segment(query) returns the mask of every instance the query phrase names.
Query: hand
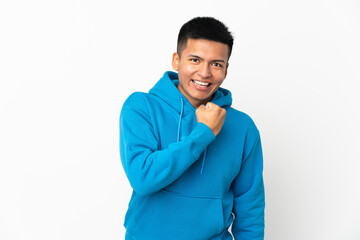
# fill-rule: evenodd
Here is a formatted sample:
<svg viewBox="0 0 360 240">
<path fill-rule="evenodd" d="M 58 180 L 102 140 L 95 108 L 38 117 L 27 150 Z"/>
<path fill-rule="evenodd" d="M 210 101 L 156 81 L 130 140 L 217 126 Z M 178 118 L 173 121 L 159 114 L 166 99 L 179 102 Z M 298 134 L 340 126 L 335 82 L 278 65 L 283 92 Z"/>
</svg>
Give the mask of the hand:
<svg viewBox="0 0 360 240">
<path fill-rule="evenodd" d="M 205 105 L 200 105 L 195 111 L 198 123 L 199 122 L 201 122 L 208 126 L 213 132 L 215 136 L 219 133 L 222 127 L 225 120 L 226 112 L 226 110 L 211 102 L 209 102 Z"/>
</svg>

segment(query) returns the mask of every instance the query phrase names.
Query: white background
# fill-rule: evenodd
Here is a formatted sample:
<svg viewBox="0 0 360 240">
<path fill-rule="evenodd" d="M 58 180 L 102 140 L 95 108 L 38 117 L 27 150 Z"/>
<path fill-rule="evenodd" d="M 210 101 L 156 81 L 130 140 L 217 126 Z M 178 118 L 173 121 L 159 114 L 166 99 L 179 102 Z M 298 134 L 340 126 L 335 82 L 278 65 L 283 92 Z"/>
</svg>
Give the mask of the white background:
<svg viewBox="0 0 360 240">
<path fill-rule="evenodd" d="M 235 35 L 235 44 L 227 78 L 222 86 L 232 91 L 234 107 L 249 114 L 253 118 L 261 132 L 264 156 L 264 173 L 266 189 L 266 240 L 360 240 L 360 139 L 360 96 L 360 2 L 355 0 L 249 1 L 114 1 L 65 0 L 61 1 L 36 0 L 30 1 L 0 0 L 0 236 L 0 240 L 97 239 L 124 239 L 123 221 L 131 191 L 121 165 L 118 149 L 118 118 L 123 101 L 134 91 L 148 91 L 166 70 L 171 70 L 171 55 L 175 51 L 178 31 L 183 23 L 196 16 L 213 16 L 223 21 Z"/>
</svg>

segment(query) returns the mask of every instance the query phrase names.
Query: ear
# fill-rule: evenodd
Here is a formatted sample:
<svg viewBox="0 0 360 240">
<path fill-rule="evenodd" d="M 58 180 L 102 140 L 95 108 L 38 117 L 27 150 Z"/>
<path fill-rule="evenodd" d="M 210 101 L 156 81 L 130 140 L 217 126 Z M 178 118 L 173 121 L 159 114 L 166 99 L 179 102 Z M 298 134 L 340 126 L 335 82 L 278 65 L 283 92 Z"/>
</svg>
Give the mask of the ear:
<svg viewBox="0 0 360 240">
<path fill-rule="evenodd" d="M 174 52 L 172 58 L 172 66 L 175 71 L 178 71 L 179 67 L 179 64 L 180 58 L 177 52 Z"/>
<path fill-rule="evenodd" d="M 227 75 L 227 72 L 229 64 L 228 62 L 226 65 L 225 71 L 225 75 L 224 79 L 225 79 Z"/>
</svg>

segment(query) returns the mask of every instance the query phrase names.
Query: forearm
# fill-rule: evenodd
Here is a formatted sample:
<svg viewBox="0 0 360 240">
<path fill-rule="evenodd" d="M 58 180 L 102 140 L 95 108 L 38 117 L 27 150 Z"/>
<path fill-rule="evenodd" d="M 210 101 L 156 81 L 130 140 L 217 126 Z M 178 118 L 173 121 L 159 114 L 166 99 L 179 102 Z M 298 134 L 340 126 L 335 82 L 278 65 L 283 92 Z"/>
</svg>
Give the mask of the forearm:
<svg viewBox="0 0 360 240">
<path fill-rule="evenodd" d="M 245 195 L 240 198 L 236 198 L 233 205 L 236 205 L 234 213 L 235 215 L 235 219 L 233 224 L 232 231 L 235 240 L 264 240 L 264 211 L 265 205 L 264 192 L 264 188 L 262 182 L 249 195 Z"/>
<path fill-rule="evenodd" d="M 144 195 L 156 192 L 169 185 L 183 174 L 199 157 L 206 148 L 215 138 L 215 137 L 210 128 L 204 124 L 198 123 L 189 136 L 183 137 L 180 142 L 169 144 L 168 149 L 154 150 L 145 146 L 143 142 L 137 141 L 135 137 L 129 135 L 130 133 L 126 132 L 126 126 L 123 130 L 120 140 L 121 160 L 130 183 L 134 190 L 139 194 Z"/>
<path fill-rule="evenodd" d="M 248 157 L 244 160 L 239 174 L 232 186 L 235 194 L 233 210 L 235 217 L 232 229 L 233 234 L 236 239 L 242 240 L 246 239 L 257 240 L 262 240 L 264 237 L 264 219 L 265 197 L 262 170 L 263 172 L 263 160 L 260 137 L 259 135 L 254 145 L 251 152 Z"/>
</svg>

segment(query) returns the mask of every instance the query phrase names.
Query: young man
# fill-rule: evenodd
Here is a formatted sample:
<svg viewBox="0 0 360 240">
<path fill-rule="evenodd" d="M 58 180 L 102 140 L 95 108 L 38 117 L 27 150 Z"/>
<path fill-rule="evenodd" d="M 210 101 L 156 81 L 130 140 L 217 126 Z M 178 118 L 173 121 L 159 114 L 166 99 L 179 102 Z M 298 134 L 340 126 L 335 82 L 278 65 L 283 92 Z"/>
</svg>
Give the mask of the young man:
<svg viewBox="0 0 360 240">
<path fill-rule="evenodd" d="M 226 76 L 233 43 L 233 37 L 224 24 L 213 18 L 205 17 L 197 17 L 184 24 L 179 33 L 177 51 L 173 54 L 172 67 L 179 73 L 167 72 L 148 93 L 136 92 L 129 96 L 123 105 L 120 117 L 120 143 L 121 161 L 132 188 L 133 192 L 125 219 L 126 240 L 186 240 L 233 239 L 232 234 L 236 240 L 253 240 L 264 239 L 264 190 L 262 172 L 263 167 L 262 152 L 259 133 L 254 123 L 248 115 L 231 107 L 232 100 L 230 91 L 220 87 Z"/>
</svg>

